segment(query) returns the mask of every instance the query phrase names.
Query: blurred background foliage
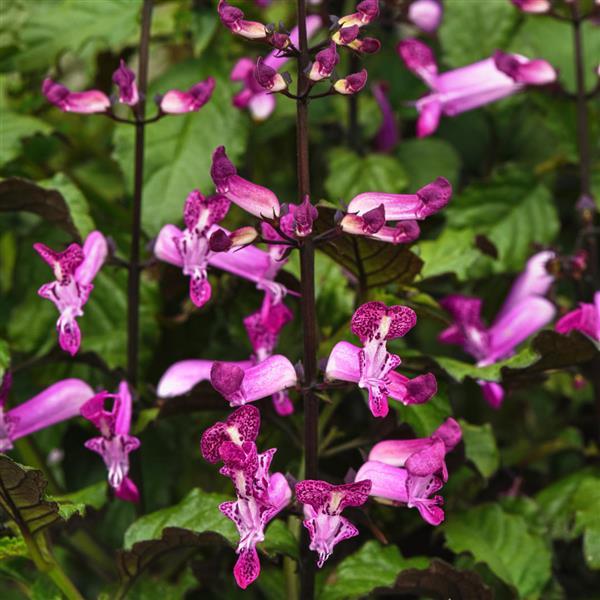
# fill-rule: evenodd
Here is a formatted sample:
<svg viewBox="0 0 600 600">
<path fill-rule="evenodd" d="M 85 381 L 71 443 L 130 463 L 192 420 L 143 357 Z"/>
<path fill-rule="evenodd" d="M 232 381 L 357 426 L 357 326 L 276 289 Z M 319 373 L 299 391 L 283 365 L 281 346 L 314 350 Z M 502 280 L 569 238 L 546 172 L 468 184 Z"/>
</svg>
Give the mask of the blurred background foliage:
<svg viewBox="0 0 600 600">
<path fill-rule="evenodd" d="M 358 97 L 358 130 L 348 132 L 348 100 L 332 96 L 310 104 L 311 173 L 313 197 L 340 206 L 361 191 L 411 192 L 440 175 L 450 179 L 456 191 L 449 207 L 423 224 L 421 238 L 410 250 L 423 261 L 402 253 L 382 278 L 369 279 L 369 298 L 412 305 L 419 317 L 418 327 L 392 349 L 402 354 L 407 372 L 434 368 L 441 392 L 427 405 L 406 408 L 400 405 L 384 420 L 372 420 L 359 391 L 331 394 L 322 405 L 322 476 L 341 482 L 349 470 L 358 467 L 374 439 L 430 434 L 449 414 L 461 419 L 465 443 L 450 458 L 450 479 L 445 489 L 447 523 L 435 530 L 421 521 L 416 511 L 373 505 L 355 517 L 363 534 L 341 545 L 320 575 L 319 599 L 351 598 L 392 584 L 403 568 L 426 568 L 436 556 L 455 565 L 460 586 L 465 570 L 475 571 L 498 598 L 600 598 L 600 490 L 597 431 L 591 385 L 574 386 L 596 348 L 577 336 L 576 351 L 556 368 L 535 369 L 544 345 L 525 347 L 503 368 L 476 369 L 465 355 L 435 341 L 447 318 L 436 301 L 450 291 L 482 296 L 486 318 L 495 315 L 514 277 L 534 250 L 549 246 L 566 255 L 573 251 L 580 228 L 574 206 L 579 194 L 574 103 L 560 94 L 534 90 L 443 122 L 434 138 L 416 140 L 413 102 L 426 88 L 403 68 L 394 48 L 398 40 L 415 32 L 398 22 L 402 0 L 387 0 L 376 28 L 382 52 L 365 60 L 370 82 L 387 81 L 402 140 L 391 154 L 376 153 L 372 142 L 381 118 L 368 86 Z M 77 375 L 98 388 L 113 390 L 123 372 L 126 352 L 126 273 L 114 263 L 103 268 L 81 321 L 82 352 L 74 361 L 56 348 L 55 309 L 35 293 L 51 274 L 31 248 L 36 241 L 57 249 L 97 228 L 112 238 L 116 256 L 128 256 L 134 129 L 98 116 L 64 114 L 46 102 L 39 89 L 47 74 L 74 89 L 111 89 L 111 76 L 121 57 L 136 69 L 140 0 L 8 0 L 3 2 L 0 41 L 1 176 L 28 179 L 45 190 L 56 190 L 64 200 L 69 218 L 56 223 L 30 212 L 0 212 L 0 367 L 11 365 L 15 381 L 10 403 L 18 404 L 60 378 Z M 136 405 L 146 516 L 140 517 L 131 505 L 107 498 L 102 461 L 81 446 L 93 429 L 79 418 L 17 442 L 13 458 L 45 471 L 52 496 L 77 493 L 68 500 L 81 510 L 52 531 L 59 558 L 86 597 L 114 597 L 117 568 L 112 557 L 120 547 L 119 570 L 132 583 L 128 598 L 241 598 L 230 573 L 235 554 L 217 533 L 233 544 L 236 533 L 214 508 L 229 492 L 229 482 L 201 459 L 198 444 L 202 430 L 226 413 L 208 386 L 200 386 L 191 396 L 159 404 L 153 387 L 169 364 L 185 358 L 244 359 L 251 353 L 241 319 L 258 308 L 262 295 L 249 283 L 212 270 L 213 300 L 199 311 L 187 299 L 187 283 L 177 269 L 155 263 L 144 272 L 141 308 L 142 381 Z M 147 128 L 143 222 L 148 259 L 153 238 L 164 223 L 180 224 L 184 199 L 194 187 L 211 194 L 210 155 L 221 144 L 245 176 L 274 190 L 282 201 L 295 201 L 295 104 L 281 97 L 270 119 L 258 124 L 230 104 L 237 87 L 228 77 L 239 56 L 257 56 L 257 48 L 235 38 L 219 24 L 214 2 L 198 0 L 157 0 L 153 16 L 149 97 L 171 88 L 184 89 L 210 75 L 218 81 L 212 101 L 198 113 L 167 118 Z M 432 43 L 443 68 L 457 67 L 485 57 L 498 48 L 547 59 L 560 69 L 560 83 L 571 92 L 575 85 L 570 25 L 543 17 L 524 17 L 506 0 L 445 0 L 444 22 Z M 317 256 L 317 303 L 323 359 L 337 340 L 347 339 L 357 291 L 353 267 L 333 252 Z M 45 577 L 34 572 L 18 539 L 8 533 L 0 539 L 2 598 L 56 598 L 59 594 Z M 296 556 L 297 516 L 270 526 L 262 577 L 244 597 L 285 598 L 281 555 Z M 300 477 L 302 412 L 282 420 L 264 399 L 261 447 L 278 447 L 275 468 Z M 250 1 L 236 3 L 265 22 L 295 24 L 295 2 L 276 0 L 261 14 Z M 288 297 L 296 318 L 285 329 L 277 349 L 295 362 L 302 357 L 298 299 Z M 593 89 L 600 50 L 599 28 L 588 22 L 584 27 L 587 87 Z M 510 392 L 500 412 L 492 411 L 482 400 L 476 379 L 502 380 Z M 599 106 L 590 102 L 594 193 L 600 199 Z M 565 309 L 574 306 L 578 286 L 565 278 L 555 287 L 554 300 Z M 234 206 L 225 224 L 234 227 L 248 219 Z M 293 258 L 285 268 L 292 289 L 300 268 Z M 165 557 L 156 562 L 157 546 L 134 544 L 160 538 Z M 164 526 L 187 529 L 182 539 L 161 533 Z M 331 0 L 327 13 L 349 13 L 343 2 Z"/>
</svg>

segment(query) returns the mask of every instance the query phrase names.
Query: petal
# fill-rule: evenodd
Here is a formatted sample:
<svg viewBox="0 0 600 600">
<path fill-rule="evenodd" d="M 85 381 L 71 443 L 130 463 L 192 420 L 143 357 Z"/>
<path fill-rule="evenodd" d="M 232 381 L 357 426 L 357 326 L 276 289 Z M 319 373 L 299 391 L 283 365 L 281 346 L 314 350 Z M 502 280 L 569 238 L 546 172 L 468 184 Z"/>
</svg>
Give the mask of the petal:
<svg viewBox="0 0 600 600">
<path fill-rule="evenodd" d="M 379 107 L 382 117 L 380 127 L 375 138 L 375 146 L 378 151 L 383 152 L 389 152 L 399 143 L 399 132 L 392 106 L 387 95 L 387 86 L 382 83 L 377 83 L 372 86 L 372 92 Z"/>
<path fill-rule="evenodd" d="M 493 409 L 499 409 L 503 401 L 505 393 L 503 387 L 499 384 L 495 382 L 478 381 L 480 386 L 485 400 Z"/>
<path fill-rule="evenodd" d="M 435 376 L 430 373 L 423 374 L 411 379 L 395 371 L 393 371 L 388 374 L 390 380 L 388 384 L 388 393 L 390 397 L 401 402 L 405 405 L 420 404 L 424 403 L 431 399 L 437 392 L 437 382 Z"/>
<path fill-rule="evenodd" d="M 198 275 L 194 274 L 190 279 L 190 298 L 196 307 L 200 308 L 210 300 L 212 293 L 212 288 L 205 276 Z"/>
<path fill-rule="evenodd" d="M 440 301 L 440 304 L 446 311 L 450 313 L 457 325 L 462 328 L 469 326 L 473 326 L 478 328 L 482 328 L 481 319 L 482 299 L 455 294 L 446 297 Z"/>
<path fill-rule="evenodd" d="M 180 252 L 179 252 L 176 240 L 177 240 L 184 234 L 176 226 L 168 224 L 162 227 L 155 242 L 153 252 L 158 259 L 180 267 L 183 267 L 183 259 Z"/>
<path fill-rule="evenodd" d="M 388 307 L 381 302 L 369 302 L 360 306 L 355 312 L 351 321 L 351 330 L 364 343 L 374 339 L 382 339 L 389 340 L 404 336 L 416 323 L 416 314 L 411 308 L 399 305 Z"/>
<path fill-rule="evenodd" d="M 348 342 L 343 341 L 337 343 L 332 350 L 328 359 L 325 371 L 325 377 L 329 380 L 339 380 L 357 383 L 360 379 L 359 353 L 362 349 Z"/>
<path fill-rule="evenodd" d="M 296 499 L 303 504 L 307 504 L 311 506 L 317 511 L 324 507 L 329 500 L 331 493 L 337 487 L 322 480 L 304 480 L 297 483 L 295 489 Z"/>
<path fill-rule="evenodd" d="M 274 95 L 263 92 L 258 92 L 252 96 L 248 103 L 248 108 L 254 120 L 258 121 L 262 121 L 268 118 L 276 108 L 276 99 Z"/>
<path fill-rule="evenodd" d="M 246 370 L 244 378 L 241 386 L 247 402 L 249 402 L 260 399 L 296 385 L 297 381 L 297 376 L 293 365 L 284 355 L 275 355 L 268 358 L 262 362 Z"/>
<path fill-rule="evenodd" d="M 101 232 L 97 231 L 93 231 L 87 237 L 83 246 L 83 261 L 77 269 L 75 273 L 76 280 L 80 283 L 86 285 L 90 284 L 105 261 L 108 253 L 108 246 L 105 238 Z"/>
<path fill-rule="evenodd" d="M 555 69 L 546 61 L 538 59 L 534 60 L 530 60 L 520 55 L 510 54 L 497 50 L 493 57 L 497 68 L 518 83 L 533 85 L 544 85 L 555 81 L 557 77 Z"/>
<path fill-rule="evenodd" d="M 116 414 L 115 417 L 115 434 L 120 435 L 126 435 L 130 432 L 132 409 L 132 399 L 129 387 L 126 381 L 121 381 L 119 385 L 118 393 L 115 405 Z"/>
<path fill-rule="evenodd" d="M 274 262 L 268 253 L 253 246 L 247 246 L 230 252 L 210 253 L 208 260 L 209 265 L 213 266 L 255 283 L 261 283 L 267 280 L 272 280 L 279 270 L 285 263 L 281 261 L 279 262 Z"/>
<path fill-rule="evenodd" d="M 370 495 L 376 497 L 404 503 L 408 502 L 407 483 L 407 472 L 405 469 L 391 466 L 377 461 L 368 461 L 362 465 L 355 477 L 355 481 L 363 481 L 370 480 L 372 485 Z"/>
<path fill-rule="evenodd" d="M 462 439 L 462 430 L 460 424 L 454 419 L 450 417 L 431 435 L 441 439 L 444 443 L 447 452 L 448 452 L 455 448 Z"/>
<path fill-rule="evenodd" d="M 119 101 L 130 106 L 133 106 L 137 104 L 139 100 L 138 90 L 135 81 L 135 75 L 133 71 L 127 67 L 125 61 L 121 59 L 119 68 L 113 73 L 112 80 L 119 88 Z"/>
<path fill-rule="evenodd" d="M 81 92 L 71 92 L 65 99 L 62 108 L 64 111 L 84 114 L 99 113 L 105 112 L 111 107 L 110 99 L 103 92 L 96 90 Z"/>
<path fill-rule="evenodd" d="M 432 33 L 437 30 L 442 20 L 443 14 L 443 9 L 440 0 L 416 0 L 410 3 L 408 11 L 408 19 L 417 27 L 422 31 L 426 33 Z"/>
<path fill-rule="evenodd" d="M 234 568 L 234 576 L 237 584 L 241 589 L 245 589 L 259 577 L 260 573 L 260 562 L 255 548 L 252 547 L 247 549 L 243 549 L 239 554 L 239 556 Z"/>
<path fill-rule="evenodd" d="M 94 396 L 94 392 L 86 383 L 79 379 L 65 379 L 47 388 L 38 395 L 8 411 L 9 416 L 18 419 L 13 438 L 17 439 L 80 414 L 80 410 L 84 403 Z"/>
<path fill-rule="evenodd" d="M 228 400 L 233 396 L 239 394 L 241 390 L 242 383 L 245 377 L 246 370 L 234 364 L 225 362 L 215 361 L 211 367 L 210 378 L 212 386 Z"/>
<path fill-rule="evenodd" d="M 525 269 L 516 279 L 501 309 L 496 317 L 496 322 L 501 319 L 511 310 L 525 299 L 531 296 L 541 296 L 545 295 L 552 285 L 554 278 L 548 271 L 546 267 L 547 263 L 556 257 L 555 253 L 551 251 L 543 251 L 532 256 L 527 262 Z"/>
<path fill-rule="evenodd" d="M 251 58 L 243 57 L 235 64 L 230 74 L 230 79 L 233 81 L 243 81 L 249 74 L 253 72 L 254 68 L 254 62 Z"/>
<path fill-rule="evenodd" d="M 406 468 L 412 476 L 416 476 L 423 477 L 440 473 L 443 473 L 443 481 L 447 480 L 447 473 L 445 465 L 445 446 L 442 440 L 435 440 L 430 442 L 427 446 L 414 453 L 408 457 L 405 463 Z"/>
<path fill-rule="evenodd" d="M 428 448 L 432 443 L 430 438 L 418 438 L 420 439 L 402 440 L 387 440 L 377 443 L 371 450 L 368 456 L 369 461 L 378 461 L 396 467 L 404 467 L 406 462 L 411 455 L 420 451 Z"/>
<path fill-rule="evenodd" d="M 534 333 L 541 329 L 553 319 L 556 311 L 553 304 L 544 298 L 536 297 L 528 297 L 509 311 L 489 329 L 490 341 L 490 349 L 486 359 L 490 361 L 502 359 L 510 355 L 518 344 Z"/>
<path fill-rule="evenodd" d="M 426 82 L 430 87 L 435 84 L 437 72 L 437 64 L 432 50 L 424 43 L 416 39 L 405 39 L 398 43 L 396 47 L 397 52 L 407 68 Z"/>
<path fill-rule="evenodd" d="M 288 481 L 282 473 L 276 472 L 270 476 L 268 493 L 268 497 L 271 504 L 276 510 L 278 512 L 288 505 L 292 497 L 292 493 Z"/>
<path fill-rule="evenodd" d="M 115 495 L 122 500 L 135 503 L 138 503 L 140 499 L 140 495 L 137 487 L 133 481 L 129 477 L 125 477 L 118 488 L 115 491 Z"/>
<path fill-rule="evenodd" d="M 79 349 L 81 342 L 81 334 L 80 329 L 75 318 L 68 315 L 61 315 L 57 322 L 57 326 L 59 342 L 61 349 L 73 356 L 76 354 Z"/>
<path fill-rule="evenodd" d="M 427 137 L 432 134 L 437 130 L 440 120 L 442 112 L 442 105 L 436 100 L 428 100 L 418 102 L 419 117 L 417 123 L 417 137 L 422 138 Z"/>
<path fill-rule="evenodd" d="M 284 417 L 289 416 L 294 413 L 294 406 L 290 398 L 288 393 L 284 391 L 273 394 L 272 399 L 272 403 L 274 408 L 276 412 L 279 416 Z"/>
<path fill-rule="evenodd" d="M 160 109 L 163 113 L 172 114 L 180 114 L 187 113 L 194 110 L 194 100 L 192 95 L 187 92 L 183 92 L 179 90 L 168 90 L 162 97 L 159 104 Z"/>
</svg>

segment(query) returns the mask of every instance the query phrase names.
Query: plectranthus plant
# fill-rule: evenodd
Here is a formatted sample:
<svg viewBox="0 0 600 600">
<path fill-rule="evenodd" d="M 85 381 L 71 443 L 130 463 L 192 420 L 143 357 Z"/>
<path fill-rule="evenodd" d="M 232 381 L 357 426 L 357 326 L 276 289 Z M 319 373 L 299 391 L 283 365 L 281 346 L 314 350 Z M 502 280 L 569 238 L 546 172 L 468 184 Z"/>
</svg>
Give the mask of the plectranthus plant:
<svg viewBox="0 0 600 600">
<path fill-rule="evenodd" d="M 3 598 L 265 598 L 293 600 L 375 598 L 593 598 L 600 584 L 598 433 L 600 429 L 600 276 L 598 252 L 599 2 L 591 0 L 295 0 L 291 1 L 41 0 L 4 6 L 1 103 L 6 119 L 0 150 L 0 308 L 0 586 Z"/>
</svg>

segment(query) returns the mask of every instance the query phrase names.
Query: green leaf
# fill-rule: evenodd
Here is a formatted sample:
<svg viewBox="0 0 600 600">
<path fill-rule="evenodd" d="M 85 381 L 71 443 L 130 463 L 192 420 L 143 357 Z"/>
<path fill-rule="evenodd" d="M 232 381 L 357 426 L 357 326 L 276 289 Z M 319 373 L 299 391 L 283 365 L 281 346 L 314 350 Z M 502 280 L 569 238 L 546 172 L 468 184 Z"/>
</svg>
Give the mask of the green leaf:
<svg viewBox="0 0 600 600">
<path fill-rule="evenodd" d="M 265 541 L 261 545 L 261 549 L 264 549 L 267 554 L 285 554 L 294 558 L 298 558 L 298 541 L 291 532 L 285 522 L 279 519 L 272 522 L 269 526 Z"/>
<path fill-rule="evenodd" d="M 500 457 L 491 425 L 487 423 L 483 425 L 474 425 L 460 419 L 460 425 L 461 425 L 466 457 L 473 462 L 479 471 L 484 477 L 488 478 L 496 472 L 500 464 Z"/>
<path fill-rule="evenodd" d="M 447 546 L 455 553 L 467 552 L 473 555 L 476 561 L 484 563 L 502 580 L 516 589 L 520 598 L 539 598 L 542 591 L 551 576 L 551 554 L 543 538 L 530 532 L 527 526 L 527 522 L 522 516 L 505 513 L 500 506 L 495 504 L 486 504 L 472 508 L 465 512 L 453 515 L 443 526 Z"/>
<path fill-rule="evenodd" d="M 57 174 L 51 179 L 39 184 L 25 179 L 12 177 L 0 182 L 0 212 L 25 211 L 34 213 L 50 223 L 61 228 L 79 241 L 83 238 L 94 228 L 94 224 L 89 214 L 89 209 L 86 201 L 81 192 L 63 174 Z"/>
<path fill-rule="evenodd" d="M 421 241 L 416 245 L 417 253 L 424 262 L 421 272 L 423 279 L 453 272 L 460 281 L 468 279 L 470 269 L 483 254 L 474 246 L 475 235 L 473 231 L 466 229 L 457 231 L 446 227 L 437 239 Z"/>
<path fill-rule="evenodd" d="M 409 179 L 409 190 L 413 192 L 434 180 L 439 176 L 446 177 L 455 187 L 458 183 L 461 164 L 461 158 L 453 146 L 445 140 L 436 138 L 404 139 L 397 149 L 397 155 L 405 169 Z"/>
<path fill-rule="evenodd" d="M 10 364 L 10 355 L 8 343 L 4 340 L 0 338 L 0 380 L 1 380 L 6 370 Z"/>
<path fill-rule="evenodd" d="M 59 512 L 62 518 L 67 520 L 76 514 L 84 517 L 88 506 L 96 510 L 100 510 L 107 500 L 107 483 L 102 481 L 72 493 L 59 496 L 53 496 L 48 498 L 59 503 Z"/>
<path fill-rule="evenodd" d="M 549 190 L 532 178 L 530 174 L 511 168 L 496 173 L 490 182 L 474 184 L 466 188 L 462 193 L 455 197 L 445 211 L 449 227 L 456 230 L 466 230 L 466 234 L 483 234 L 494 244 L 498 251 L 498 260 L 493 262 L 493 267 L 496 272 L 519 271 L 532 252 L 533 244 L 547 244 L 552 242 L 559 229 L 558 215 Z"/>
<path fill-rule="evenodd" d="M 338 565 L 333 581 L 326 584 L 318 597 L 319 600 L 347 600 L 362 597 L 376 588 L 389 586 L 393 585 L 400 572 L 406 569 L 425 569 L 428 565 L 428 559 L 424 557 L 404 558 L 396 546 L 390 545 L 385 547 L 376 541 L 369 541 L 360 548 L 357 552 L 345 559 Z"/>
<path fill-rule="evenodd" d="M 0 561 L 16 557 L 28 557 L 28 551 L 27 546 L 22 536 L 14 537 L 5 536 L 0 538 Z"/>
<path fill-rule="evenodd" d="M 4 70 L 29 71 L 39 69 L 46 69 L 65 50 L 76 53 L 78 57 L 86 56 L 91 58 L 98 50 L 110 48 L 114 52 L 118 52 L 125 42 L 135 40 L 138 32 L 138 17 L 142 0 L 102 0 L 102 2 L 84 2 L 69 0 L 38 0 L 25 3 L 26 13 L 17 35 L 18 44 L 13 51 L 3 55 L 0 67 Z"/>
<path fill-rule="evenodd" d="M 211 75 L 216 77 L 216 88 L 210 101 L 200 111 L 183 115 L 168 116 L 147 128 L 146 135 L 144 180 L 143 225 L 148 235 L 155 235 L 164 224 L 181 222 L 185 198 L 196 187 L 206 194 L 212 193 L 213 187 L 210 171 L 213 151 L 220 145 L 225 145 L 229 157 L 236 166 L 242 167 L 239 160 L 245 149 L 247 130 L 246 115 L 231 105 L 232 85 L 225 77 L 215 74 L 228 72 L 228 67 L 215 57 L 179 63 L 151 86 L 149 97 L 173 88 L 184 89 Z M 115 158 L 120 164 L 131 192 L 133 188 L 134 138 L 131 128 L 122 127 L 115 130 Z"/>
<path fill-rule="evenodd" d="M 21 151 L 21 141 L 23 138 L 30 137 L 37 133 L 41 133 L 45 134 L 52 131 L 52 127 L 40 119 L 27 115 L 20 114 L 3 109 L 2 122 L 2 134 L 0 137 L 0 165 L 4 165 L 15 158 L 18 157 Z"/>
<path fill-rule="evenodd" d="M 392 405 L 397 412 L 400 420 L 409 424 L 417 436 L 422 437 L 426 437 L 430 435 L 453 413 L 450 404 L 446 395 L 438 392 L 432 399 L 425 403 L 416 405 L 406 406 L 398 402 L 391 402 Z"/>
<path fill-rule="evenodd" d="M 446 0 L 444 4 L 444 18 L 438 32 L 442 45 L 444 62 L 451 67 L 458 67 L 489 57 L 496 49 L 505 47 L 514 22 L 518 14 L 514 7 L 509 2 L 502 0 L 488 0 L 484 2 L 466 2 L 462 0 Z"/>
<path fill-rule="evenodd" d="M 600 569 L 600 477 L 595 477 L 589 476 L 582 481 L 573 495 L 571 505 L 575 515 L 575 528 L 578 533 L 583 532 L 583 549 L 586 562 L 591 569 Z"/>
<path fill-rule="evenodd" d="M 382 154 L 369 154 L 362 156 L 343 148 L 335 148 L 329 155 L 329 174 L 325 181 L 325 189 L 331 200 L 336 201 L 342 200 L 347 203 L 355 196 L 364 192 L 373 192 L 400 193 L 405 189 L 408 181 L 406 173 L 401 163 L 394 157 Z"/>
<path fill-rule="evenodd" d="M 193 489 L 179 504 L 145 515 L 133 523 L 127 530 L 124 537 L 124 546 L 126 550 L 131 549 L 136 542 L 146 540 L 159 539 L 164 528 L 169 527 L 176 527 L 199 533 L 209 531 L 219 534 L 232 544 L 236 543 L 237 535 L 235 525 L 218 510 L 218 505 L 231 499 L 223 494 L 206 493 L 199 489 Z"/>
</svg>

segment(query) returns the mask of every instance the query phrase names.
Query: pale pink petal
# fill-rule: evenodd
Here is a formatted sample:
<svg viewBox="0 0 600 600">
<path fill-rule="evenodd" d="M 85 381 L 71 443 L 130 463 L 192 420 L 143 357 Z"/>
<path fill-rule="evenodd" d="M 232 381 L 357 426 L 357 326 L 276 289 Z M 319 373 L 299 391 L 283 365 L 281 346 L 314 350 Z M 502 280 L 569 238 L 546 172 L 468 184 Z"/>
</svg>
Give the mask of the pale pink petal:
<svg viewBox="0 0 600 600">
<path fill-rule="evenodd" d="M 75 276 L 78 282 L 86 285 L 90 284 L 105 261 L 108 253 L 108 246 L 105 238 L 101 232 L 97 231 L 93 231 L 87 237 L 84 243 L 83 250 L 84 257 L 83 261 L 76 271 Z"/>
<path fill-rule="evenodd" d="M 479 380 L 479 383 L 485 400 L 493 409 L 499 409 L 503 401 L 505 393 L 503 387 L 498 383 Z"/>
<path fill-rule="evenodd" d="M 369 460 L 362 465 L 355 477 L 355 481 L 371 480 L 371 488 L 370 495 L 376 497 L 394 501 L 408 503 L 407 478 L 407 471 L 381 462 Z"/>
<path fill-rule="evenodd" d="M 168 224 L 164 226 L 160 231 L 154 245 L 154 253 L 156 257 L 165 262 L 181 267 L 183 266 L 183 259 L 178 249 L 176 240 L 177 240 L 184 234 L 176 226 Z"/>
</svg>

